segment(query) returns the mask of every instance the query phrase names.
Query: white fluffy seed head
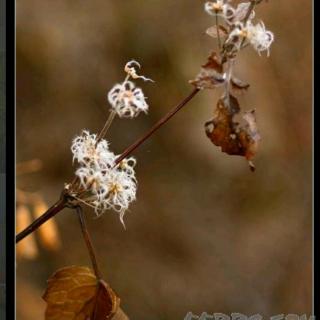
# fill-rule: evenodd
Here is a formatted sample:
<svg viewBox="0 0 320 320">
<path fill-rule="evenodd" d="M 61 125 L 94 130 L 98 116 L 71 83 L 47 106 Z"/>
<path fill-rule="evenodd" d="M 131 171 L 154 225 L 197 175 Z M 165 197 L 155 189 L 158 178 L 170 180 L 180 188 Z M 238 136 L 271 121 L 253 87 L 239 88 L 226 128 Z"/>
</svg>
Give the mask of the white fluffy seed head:
<svg viewBox="0 0 320 320">
<path fill-rule="evenodd" d="M 112 107 L 118 115 L 119 117 L 124 118 L 133 118 L 137 116 L 142 112 L 147 113 L 148 109 L 148 105 L 146 102 L 146 98 L 143 93 L 142 89 L 135 87 L 134 83 L 130 81 L 126 81 L 121 84 L 117 84 L 109 91 L 108 96 L 108 100 Z"/>
<path fill-rule="evenodd" d="M 204 8 L 206 12 L 210 15 L 217 16 L 219 16 L 226 20 L 227 23 L 233 16 L 235 11 L 233 7 L 228 3 L 231 1 L 219 0 L 213 0 L 215 1 L 210 1 L 206 2 Z"/>
<path fill-rule="evenodd" d="M 247 33 L 248 33 L 247 37 L 254 48 L 259 54 L 263 51 L 267 51 L 268 57 L 270 48 L 271 45 L 274 40 L 274 34 L 270 31 L 266 30 L 263 22 L 261 20 L 261 22 L 255 25 L 254 25 L 250 22 L 248 22 L 247 27 Z"/>
<path fill-rule="evenodd" d="M 87 130 L 83 130 L 82 135 L 78 136 L 72 141 L 71 150 L 73 154 L 73 161 L 77 161 L 81 165 L 87 166 L 96 165 L 106 168 L 110 167 L 114 161 L 115 156 L 109 149 L 109 145 L 106 140 L 102 140 L 97 142 L 97 134 L 90 134 Z"/>
<path fill-rule="evenodd" d="M 79 166 L 74 174 L 79 178 L 81 192 L 79 192 L 79 199 L 90 206 L 95 208 L 95 212 L 99 215 L 106 210 L 111 209 L 118 212 L 122 223 L 125 212 L 129 207 L 130 203 L 136 199 L 137 183 L 134 168 L 136 161 L 133 157 L 123 159 L 116 167 L 115 162 L 119 156 L 114 155 L 109 149 L 109 143 L 105 140 L 97 141 L 97 136 L 84 130 L 81 135 L 75 138 L 72 143 L 71 149 L 73 153 L 73 158 L 78 162 Z"/>
<path fill-rule="evenodd" d="M 96 213 L 99 214 L 106 210 L 111 209 L 119 213 L 121 222 L 123 223 L 123 218 L 125 213 L 132 201 L 136 200 L 136 193 L 137 187 L 136 182 L 134 176 L 130 175 L 123 171 L 116 169 L 111 169 L 105 176 L 105 180 L 103 185 L 96 193 L 96 197 L 93 201 L 93 204 L 96 208 Z M 101 193 L 101 189 L 103 190 Z"/>
<path fill-rule="evenodd" d="M 230 33 L 226 42 L 233 43 L 238 50 L 239 50 L 243 40 L 247 40 L 259 54 L 263 51 L 267 51 L 268 57 L 271 44 L 274 40 L 274 36 L 272 32 L 266 30 L 264 25 L 262 21 L 254 26 L 250 20 L 245 25 L 241 22 L 237 22 L 233 25 L 233 29 Z"/>
</svg>

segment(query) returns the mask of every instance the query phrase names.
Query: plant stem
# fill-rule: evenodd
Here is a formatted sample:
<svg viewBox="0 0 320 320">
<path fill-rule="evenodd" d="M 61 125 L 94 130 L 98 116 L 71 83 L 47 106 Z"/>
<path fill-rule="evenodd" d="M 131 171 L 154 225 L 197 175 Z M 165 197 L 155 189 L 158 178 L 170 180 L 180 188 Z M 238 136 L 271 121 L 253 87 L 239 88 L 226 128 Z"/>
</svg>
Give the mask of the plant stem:
<svg viewBox="0 0 320 320">
<path fill-rule="evenodd" d="M 119 164 L 119 163 L 136 149 L 145 141 L 156 131 L 163 125 L 181 109 L 201 90 L 197 88 L 196 88 L 183 100 L 169 112 L 155 124 L 151 128 L 151 129 L 134 143 L 126 149 L 125 150 L 115 162 L 115 166 Z"/>
<path fill-rule="evenodd" d="M 16 235 L 16 243 L 17 243 L 36 230 L 43 224 L 48 220 L 55 216 L 59 212 L 66 207 L 67 201 L 65 197 L 62 197 L 42 215 L 31 223 L 29 226 L 22 231 Z"/>
<path fill-rule="evenodd" d="M 78 215 L 82 233 L 84 239 L 88 250 L 95 274 L 97 278 L 97 279 L 101 279 L 101 273 L 99 269 L 93 244 L 91 240 L 89 232 L 87 227 L 85 215 L 81 206 L 77 206 L 76 209 Z"/>
<path fill-rule="evenodd" d="M 215 18 L 215 20 L 217 32 L 218 43 L 219 51 L 221 50 L 221 41 L 220 34 L 220 30 L 218 22 L 218 16 L 216 13 Z"/>
<path fill-rule="evenodd" d="M 115 162 L 115 166 L 117 165 L 125 158 L 141 145 L 145 141 L 156 131 L 178 112 L 181 109 L 201 90 L 196 88 L 183 100 L 162 118 L 144 135 L 134 143 L 126 149 L 121 155 Z M 16 243 L 17 243 L 30 234 L 36 230 L 44 223 L 48 220 L 53 217 L 63 209 L 67 207 L 68 201 L 66 197 L 62 196 L 60 200 L 59 200 L 42 215 L 38 218 L 30 225 L 16 236 Z M 113 120 L 115 115 L 115 111 L 112 111 L 99 135 L 98 139 L 102 139 L 105 134 L 109 128 Z M 78 180 L 76 176 L 70 186 L 73 187 Z M 94 254 L 91 258 L 92 258 L 93 264 L 96 263 Z M 89 250 L 90 254 L 94 252 Z M 89 243 L 86 244 L 89 245 Z"/>
<path fill-rule="evenodd" d="M 228 102 L 228 105 L 230 105 L 230 89 L 232 74 L 233 70 L 234 60 L 232 59 L 230 60 L 228 60 L 228 62 L 226 74 L 225 90 L 225 94 Z"/>
<path fill-rule="evenodd" d="M 100 132 L 98 136 L 96 144 L 102 139 L 104 138 L 112 123 L 114 119 L 116 114 L 115 110 L 111 110 L 111 111 L 107 120 L 104 126 Z"/>
</svg>

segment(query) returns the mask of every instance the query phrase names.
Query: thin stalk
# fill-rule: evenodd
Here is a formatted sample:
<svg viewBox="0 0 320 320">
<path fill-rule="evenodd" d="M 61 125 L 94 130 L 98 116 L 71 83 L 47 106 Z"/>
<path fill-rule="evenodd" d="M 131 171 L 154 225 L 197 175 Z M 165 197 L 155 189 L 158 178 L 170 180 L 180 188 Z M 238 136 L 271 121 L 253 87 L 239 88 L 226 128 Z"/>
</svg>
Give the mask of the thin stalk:
<svg viewBox="0 0 320 320">
<path fill-rule="evenodd" d="M 228 64 L 226 74 L 225 90 L 225 94 L 228 102 L 228 105 L 230 105 L 230 89 L 232 74 L 233 70 L 234 60 L 232 59 L 233 60 L 228 60 Z"/>
<path fill-rule="evenodd" d="M 218 16 L 216 13 L 215 18 L 215 20 L 217 32 L 218 43 L 219 51 L 221 51 L 222 44 L 221 46 L 220 30 L 218 20 Z"/>
<path fill-rule="evenodd" d="M 66 198 L 62 197 L 42 215 L 31 223 L 29 226 L 22 231 L 16 235 L 16 243 L 17 243 L 36 230 L 43 224 L 48 220 L 55 216 L 58 213 L 66 207 L 67 202 Z"/>
<path fill-rule="evenodd" d="M 104 138 L 112 123 L 116 115 L 116 114 L 115 110 L 111 110 L 111 111 L 107 120 L 104 126 L 100 132 L 97 139 L 97 143 L 102 139 Z"/>
<path fill-rule="evenodd" d="M 77 205 L 76 210 L 78 215 L 82 233 L 84 239 L 90 256 L 91 262 L 93 266 L 94 272 L 97 278 L 97 279 L 101 279 L 101 273 L 99 269 L 95 252 L 93 244 L 87 227 L 85 215 L 83 212 L 82 207 L 78 206 Z"/>
<path fill-rule="evenodd" d="M 151 127 L 151 129 L 134 143 L 126 149 L 125 150 L 121 155 L 115 162 L 115 166 L 117 165 L 125 158 L 129 155 L 136 149 L 145 141 L 156 131 L 163 125 L 171 118 L 190 101 L 200 90 L 201 89 L 195 88 L 189 95 L 170 111 L 162 118 L 155 124 Z"/>
</svg>

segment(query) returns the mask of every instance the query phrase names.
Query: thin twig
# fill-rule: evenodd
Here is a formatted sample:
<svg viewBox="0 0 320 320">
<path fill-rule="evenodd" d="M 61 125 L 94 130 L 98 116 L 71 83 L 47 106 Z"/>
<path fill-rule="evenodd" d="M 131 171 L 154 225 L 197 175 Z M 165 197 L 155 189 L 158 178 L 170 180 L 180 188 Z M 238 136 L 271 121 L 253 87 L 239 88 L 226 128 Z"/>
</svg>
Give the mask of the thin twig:
<svg viewBox="0 0 320 320">
<path fill-rule="evenodd" d="M 219 51 L 221 51 L 221 41 L 220 34 L 220 30 L 218 22 L 218 16 L 216 13 L 215 18 L 215 20 L 217 32 L 218 43 Z"/>
<path fill-rule="evenodd" d="M 226 74 L 225 91 L 226 98 L 229 106 L 230 106 L 230 88 L 232 76 L 234 61 L 233 59 L 229 59 L 228 62 Z"/>
<path fill-rule="evenodd" d="M 86 219 L 81 206 L 77 206 L 76 209 L 78 215 L 82 233 L 88 250 L 93 267 L 95 275 L 96 275 L 97 279 L 102 279 L 101 277 L 101 273 L 99 269 L 95 252 L 86 223 Z"/>
<path fill-rule="evenodd" d="M 112 123 L 114 119 L 116 114 L 115 110 L 111 110 L 111 111 L 107 120 L 104 126 L 100 132 L 98 136 L 96 144 L 102 139 L 104 138 Z"/>
<path fill-rule="evenodd" d="M 152 126 L 150 130 L 124 151 L 119 158 L 117 158 L 115 162 L 115 166 L 117 165 L 137 148 L 145 141 L 156 131 L 163 125 L 181 109 L 201 90 L 197 88 L 192 91 L 190 95 L 189 95 L 182 101 L 169 112 L 162 118 L 153 126 Z"/>
<path fill-rule="evenodd" d="M 62 197 L 42 215 L 31 223 L 29 226 L 22 231 L 16 235 L 16 243 L 17 243 L 36 230 L 43 224 L 54 216 L 66 207 L 67 203 L 66 197 Z"/>
</svg>

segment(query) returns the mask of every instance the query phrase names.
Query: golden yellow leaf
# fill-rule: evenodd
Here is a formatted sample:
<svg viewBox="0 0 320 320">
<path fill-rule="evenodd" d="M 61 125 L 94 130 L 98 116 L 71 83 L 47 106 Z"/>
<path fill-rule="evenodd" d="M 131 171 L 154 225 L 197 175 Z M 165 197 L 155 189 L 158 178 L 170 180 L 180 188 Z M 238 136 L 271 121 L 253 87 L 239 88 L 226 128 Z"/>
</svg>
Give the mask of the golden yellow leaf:
<svg viewBox="0 0 320 320">
<path fill-rule="evenodd" d="M 119 309 L 120 300 L 106 282 L 97 279 L 92 270 L 86 267 L 72 266 L 60 269 L 49 278 L 48 282 L 48 286 L 42 298 L 47 302 L 47 307 L 45 315 L 45 320 L 105 320 L 112 319 Z"/>
<path fill-rule="evenodd" d="M 16 245 L 16 251 L 17 257 L 21 257 L 29 259 L 33 259 L 38 255 L 38 251 L 34 235 L 32 234 L 31 234 Z M 17 207 L 16 218 L 16 229 L 17 233 L 18 233 L 27 227 L 27 226 L 31 224 L 32 220 L 30 211 L 28 207 L 24 205 L 20 205 Z"/>
</svg>

